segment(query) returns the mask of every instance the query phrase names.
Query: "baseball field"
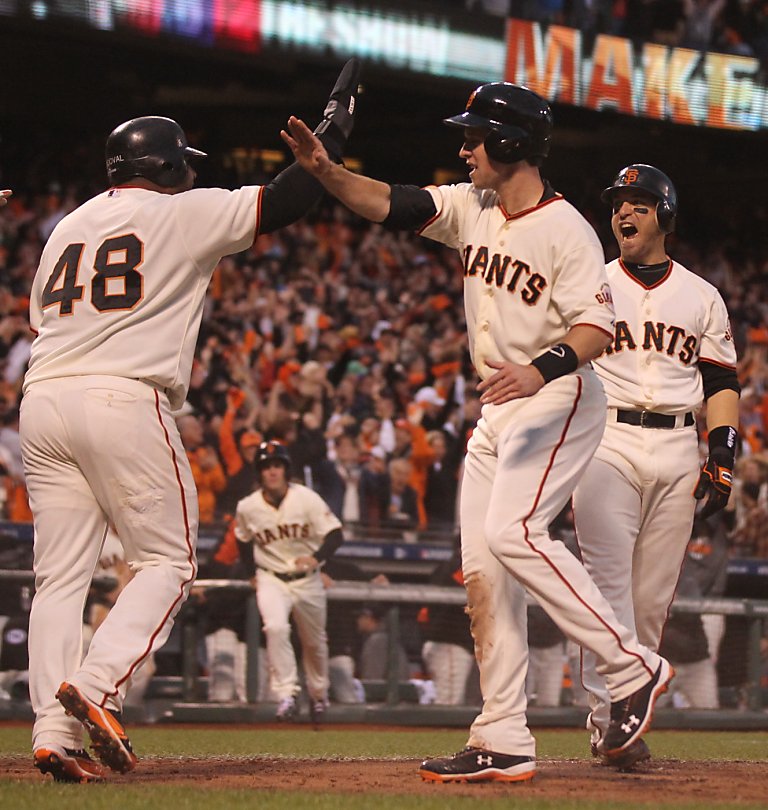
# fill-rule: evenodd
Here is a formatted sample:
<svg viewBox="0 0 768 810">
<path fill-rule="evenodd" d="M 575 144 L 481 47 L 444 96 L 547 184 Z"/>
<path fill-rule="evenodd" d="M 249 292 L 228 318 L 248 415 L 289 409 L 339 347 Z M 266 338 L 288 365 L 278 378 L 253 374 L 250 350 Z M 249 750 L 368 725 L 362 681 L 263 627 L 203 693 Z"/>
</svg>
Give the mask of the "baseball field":
<svg viewBox="0 0 768 810">
<path fill-rule="evenodd" d="M 477 806 L 534 810 L 661 808 L 768 808 L 768 732 L 652 732 L 647 738 L 654 754 L 652 761 L 628 775 L 606 768 L 588 756 L 584 731 L 547 729 L 537 732 L 539 772 L 533 781 L 519 784 L 435 784 L 422 782 L 416 772 L 423 757 L 458 751 L 465 743 L 466 731 L 364 726 L 328 726 L 315 731 L 310 726 L 148 726 L 131 728 L 131 737 L 141 762 L 135 771 L 127 775 L 111 774 L 105 783 L 85 785 L 54 784 L 31 767 L 28 724 L 0 724 L 0 807 L 15 810 L 63 810 L 67 808 L 131 810 L 138 808 L 233 808 L 346 810 L 350 808 L 444 810 Z"/>
</svg>

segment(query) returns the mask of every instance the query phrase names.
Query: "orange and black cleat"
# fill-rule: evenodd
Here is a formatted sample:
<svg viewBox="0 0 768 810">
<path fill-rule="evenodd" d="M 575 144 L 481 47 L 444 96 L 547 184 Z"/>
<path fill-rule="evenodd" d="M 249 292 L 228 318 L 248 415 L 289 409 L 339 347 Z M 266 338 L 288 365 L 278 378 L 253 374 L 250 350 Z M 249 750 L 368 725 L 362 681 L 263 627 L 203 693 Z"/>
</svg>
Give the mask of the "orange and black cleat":
<svg viewBox="0 0 768 810">
<path fill-rule="evenodd" d="M 102 707 L 85 697 L 74 685 L 63 682 L 55 696 L 69 715 L 74 716 L 83 724 L 91 739 L 93 749 L 100 761 L 111 769 L 121 773 L 126 773 L 136 768 L 137 760 L 118 713 Z"/>
<path fill-rule="evenodd" d="M 75 750 L 66 748 L 62 746 L 47 746 L 36 749 L 34 753 L 34 766 L 43 774 L 51 774 L 55 782 L 76 783 L 98 782 L 103 780 L 104 771 L 101 765 L 93 760 L 84 749 Z"/>
</svg>

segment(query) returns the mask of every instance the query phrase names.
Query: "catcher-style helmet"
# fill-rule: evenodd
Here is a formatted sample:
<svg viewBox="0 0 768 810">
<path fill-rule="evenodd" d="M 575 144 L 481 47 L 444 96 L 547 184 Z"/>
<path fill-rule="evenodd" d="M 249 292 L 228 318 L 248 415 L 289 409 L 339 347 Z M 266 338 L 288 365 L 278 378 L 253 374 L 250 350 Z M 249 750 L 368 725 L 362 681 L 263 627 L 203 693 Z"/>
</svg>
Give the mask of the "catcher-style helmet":
<svg viewBox="0 0 768 810">
<path fill-rule="evenodd" d="M 206 153 L 188 146 L 186 135 L 178 123 L 171 119 L 158 116 L 144 116 L 127 121 L 115 128 L 108 138 L 106 144 L 106 168 L 110 185 L 114 186 L 136 177 L 143 177 L 165 188 L 170 188 L 181 184 L 186 176 L 189 159 L 207 157 Z"/>
<path fill-rule="evenodd" d="M 622 169 L 616 176 L 612 185 L 604 190 L 601 195 L 601 201 L 612 204 L 614 195 L 618 189 L 627 188 L 635 188 L 643 190 L 657 198 L 656 217 L 660 230 L 665 233 L 671 233 L 674 229 L 678 206 L 677 192 L 669 177 L 657 168 L 647 164 L 632 164 Z"/>
<path fill-rule="evenodd" d="M 546 100 L 526 87 L 506 82 L 495 82 L 479 86 L 470 95 L 464 112 L 443 120 L 448 126 L 491 128 L 484 141 L 486 152 L 492 159 L 504 163 L 512 163 L 523 160 L 528 160 L 535 165 L 540 165 L 548 154 L 553 121 L 551 109 Z"/>
<path fill-rule="evenodd" d="M 286 476 L 290 475 L 291 463 L 289 454 L 286 447 L 277 441 L 272 440 L 262 442 L 259 446 L 254 462 L 257 470 L 260 471 L 270 462 L 277 461 L 284 465 L 286 472 Z"/>
</svg>

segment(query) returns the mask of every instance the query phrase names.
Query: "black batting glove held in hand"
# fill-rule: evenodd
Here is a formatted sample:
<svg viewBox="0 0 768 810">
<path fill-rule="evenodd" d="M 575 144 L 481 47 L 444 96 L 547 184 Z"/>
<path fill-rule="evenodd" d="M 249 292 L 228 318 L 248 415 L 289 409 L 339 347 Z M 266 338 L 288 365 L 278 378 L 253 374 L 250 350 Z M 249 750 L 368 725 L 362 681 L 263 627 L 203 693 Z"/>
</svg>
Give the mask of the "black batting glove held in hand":
<svg viewBox="0 0 768 810">
<path fill-rule="evenodd" d="M 361 65 L 359 59 L 353 57 L 346 62 L 339 75 L 330 96 L 324 112 L 323 119 L 314 131 L 325 147 L 330 157 L 340 162 L 342 157 L 347 140 L 352 130 Z"/>
<path fill-rule="evenodd" d="M 732 477 L 735 458 L 736 429 L 730 426 L 721 426 L 710 431 L 709 438 L 709 455 L 702 468 L 694 493 L 694 498 L 700 500 L 706 497 L 707 499 L 698 517 L 706 518 L 719 511 L 725 507 L 729 499 L 732 487 Z"/>
</svg>

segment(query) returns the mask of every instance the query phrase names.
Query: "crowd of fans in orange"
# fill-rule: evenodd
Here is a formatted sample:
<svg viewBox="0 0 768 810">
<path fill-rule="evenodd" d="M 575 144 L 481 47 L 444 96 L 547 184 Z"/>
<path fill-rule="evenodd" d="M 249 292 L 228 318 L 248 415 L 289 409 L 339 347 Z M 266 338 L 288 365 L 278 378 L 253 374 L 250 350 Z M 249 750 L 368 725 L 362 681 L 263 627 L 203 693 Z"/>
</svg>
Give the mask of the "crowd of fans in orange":
<svg viewBox="0 0 768 810">
<path fill-rule="evenodd" d="M 188 398 L 177 419 L 198 485 L 202 523 L 223 523 L 256 482 L 252 459 L 261 438 L 278 438 L 290 448 L 294 476 L 317 489 L 346 524 L 408 537 L 417 531 L 448 540 L 454 532 L 456 496 L 465 441 L 479 414 L 475 375 L 469 361 L 463 320 L 462 277 L 458 254 L 428 240 L 362 222 L 340 206 L 326 200 L 312 217 L 257 241 L 249 251 L 222 259 L 210 288 Z M 728 304 L 740 360 L 741 402 L 741 448 L 737 465 L 730 526 L 734 554 L 768 557 L 768 300 L 762 279 L 768 274 L 768 257 L 757 251 L 732 254 L 727 245 L 700 250 L 676 235 L 670 243 L 670 254 L 717 285 Z M 16 427 L 21 385 L 32 339 L 27 318 L 29 289 L 43 244 L 58 220 L 80 202 L 72 191 L 28 194 L 20 188 L 0 214 L 0 466 L 2 477 L 0 516 L 10 521 L 29 521 Z M 610 255 L 613 241 L 599 215 L 592 217 Z"/>
</svg>

